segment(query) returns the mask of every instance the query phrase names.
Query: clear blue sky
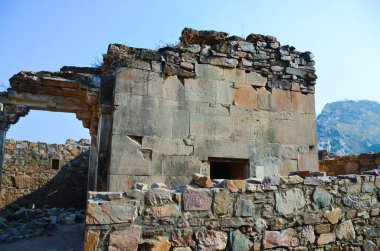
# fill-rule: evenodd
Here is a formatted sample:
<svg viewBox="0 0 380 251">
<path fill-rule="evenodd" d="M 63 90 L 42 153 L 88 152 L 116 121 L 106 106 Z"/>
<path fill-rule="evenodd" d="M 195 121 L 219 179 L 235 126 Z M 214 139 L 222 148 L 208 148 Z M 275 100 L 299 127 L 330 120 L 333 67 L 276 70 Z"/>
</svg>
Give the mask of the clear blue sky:
<svg viewBox="0 0 380 251">
<path fill-rule="evenodd" d="M 14 74 L 22 70 L 38 71 L 42 70 L 57 71 L 62 65 L 90 66 L 106 52 L 108 43 L 123 43 L 131 46 L 155 49 L 164 44 L 176 42 L 183 28 L 210 29 L 225 31 L 232 35 L 246 36 L 251 33 L 258 33 L 276 36 L 281 43 L 293 45 L 300 51 L 308 50 L 314 53 L 318 78 L 316 89 L 316 108 L 318 114 L 326 103 L 346 99 L 368 99 L 380 102 L 380 82 L 377 76 L 380 66 L 380 0 L 317 0 L 313 1 L 289 0 L 203 1 L 174 1 L 160 0 L 118 1 L 90 0 L 86 1 L 70 0 L 0 0 L 0 83 L 8 84 L 8 79 Z M 52 113 L 32 111 L 28 116 L 22 119 L 8 131 L 8 138 L 26 139 L 62 143 L 67 138 L 89 137 L 88 130 L 83 128 L 73 114 Z"/>
</svg>

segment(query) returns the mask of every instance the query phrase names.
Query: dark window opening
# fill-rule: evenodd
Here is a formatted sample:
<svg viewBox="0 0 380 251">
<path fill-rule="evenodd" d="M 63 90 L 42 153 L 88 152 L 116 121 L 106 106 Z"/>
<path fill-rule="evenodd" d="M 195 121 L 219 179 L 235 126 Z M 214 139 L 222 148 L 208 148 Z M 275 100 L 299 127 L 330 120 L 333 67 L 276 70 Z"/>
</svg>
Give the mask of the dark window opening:
<svg viewBox="0 0 380 251">
<path fill-rule="evenodd" d="M 59 159 L 52 159 L 51 162 L 51 169 L 58 170 L 60 165 L 60 163 Z"/>
<path fill-rule="evenodd" d="M 227 179 L 234 180 L 245 179 L 249 178 L 249 160 L 244 159 L 222 158 L 209 158 L 210 166 L 210 175 L 211 179 Z"/>
</svg>

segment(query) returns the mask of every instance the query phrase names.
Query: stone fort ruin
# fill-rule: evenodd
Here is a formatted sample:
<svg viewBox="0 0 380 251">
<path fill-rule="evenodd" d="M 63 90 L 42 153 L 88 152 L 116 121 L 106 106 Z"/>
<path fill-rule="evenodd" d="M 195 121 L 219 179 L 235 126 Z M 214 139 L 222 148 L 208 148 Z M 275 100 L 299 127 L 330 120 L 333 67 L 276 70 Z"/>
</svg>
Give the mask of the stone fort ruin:
<svg viewBox="0 0 380 251">
<path fill-rule="evenodd" d="M 380 176 L 369 175 L 313 176 L 304 175 L 319 171 L 318 162 L 314 100 L 315 73 L 313 55 L 309 52 L 297 52 L 293 46 L 281 46 L 275 37 L 252 34 L 245 39 L 214 31 L 200 31 L 184 28 L 179 45 L 153 50 L 134 48 L 112 43 L 103 58 L 103 65 L 98 68 L 64 67 L 58 72 L 20 72 L 11 78 L 11 88 L 0 96 L 2 105 L 0 141 L 4 143 L 6 130 L 31 109 L 67 112 L 74 112 L 91 134 L 85 240 L 84 250 L 160 250 L 164 251 L 227 250 L 237 251 L 246 250 L 376 250 L 380 243 Z M 332 172 L 337 170 L 326 166 Z"/>
<path fill-rule="evenodd" d="M 272 174 L 287 175 L 292 172 L 301 170 L 318 171 L 314 97 L 315 73 L 313 55 L 309 52 L 297 52 L 293 46 L 281 46 L 275 37 L 252 34 L 245 39 L 219 32 L 184 29 L 180 41 L 180 46 L 162 48 L 157 51 L 129 47 L 118 44 L 110 44 L 101 68 L 64 67 L 58 72 L 21 72 L 10 78 L 11 88 L 6 92 L 1 94 L 2 112 L 0 117 L 3 143 L 6 130 L 31 109 L 66 112 L 74 112 L 91 134 L 91 153 L 89 168 L 89 189 L 96 191 L 120 191 L 128 189 L 136 182 L 150 183 L 158 182 L 170 185 L 188 184 L 194 172 L 208 175 L 215 179 L 245 179 L 251 177 L 262 177 Z"/>
</svg>

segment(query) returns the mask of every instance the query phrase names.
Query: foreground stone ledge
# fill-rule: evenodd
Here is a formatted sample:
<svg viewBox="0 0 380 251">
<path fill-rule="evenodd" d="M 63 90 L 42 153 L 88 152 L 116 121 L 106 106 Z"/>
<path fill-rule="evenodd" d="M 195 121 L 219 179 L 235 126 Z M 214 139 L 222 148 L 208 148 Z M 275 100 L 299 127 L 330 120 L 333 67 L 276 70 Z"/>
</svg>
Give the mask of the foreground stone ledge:
<svg viewBox="0 0 380 251">
<path fill-rule="evenodd" d="M 302 182 L 302 178 L 298 176 L 280 177 L 272 176 L 262 179 L 252 178 L 241 181 L 212 180 L 213 188 L 199 187 L 211 185 L 206 179 L 195 174 L 192 184 L 167 188 L 155 188 L 147 189 L 142 183 L 135 187 L 142 188 L 130 190 L 125 192 L 103 193 L 92 192 L 89 198 L 87 216 L 86 250 L 103 250 L 136 250 L 144 248 L 148 250 L 262 250 L 280 248 L 287 250 L 320 250 L 328 248 L 332 250 L 354 247 L 358 250 L 378 250 L 376 245 L 380 245 L 380 197 L 379 188 L 374 186 L 370 191 L 360 188 L 355 195 L 349 194 L 349 187 L 359 184 L 374 184 L 376 176 L 362 175 L 354 175 L 334 177 L 312 177 L 317 181 L 321 181 L 318 186 Z M 245 189 L 254 185 L 256 189 Z M 240 189 L 230 189 L 236 186 Z M 199 182 L 200 179 L 208 182 Z"/>
</svg>

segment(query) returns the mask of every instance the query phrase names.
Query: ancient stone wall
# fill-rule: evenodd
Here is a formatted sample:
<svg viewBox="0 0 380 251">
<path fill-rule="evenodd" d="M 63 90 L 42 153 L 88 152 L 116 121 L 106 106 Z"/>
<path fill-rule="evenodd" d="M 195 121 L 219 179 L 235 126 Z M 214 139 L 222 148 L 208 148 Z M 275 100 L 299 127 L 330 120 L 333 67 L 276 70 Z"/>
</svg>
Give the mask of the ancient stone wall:
<svg viewBox="0 0 380 251">
<path fill-rule="evenodd" d="M 275 37 L 252 34 L 245 39 L 234 36 L 228 37 L 226 33 L 211 31 L 200 31 L 185 29 L 182 33 L 179 46 L 163 48 L 157 51 L 127 47 L 126 45 L 111 44 L 104 58 L 103 71 L 113 72 L 115 77 L 113 122 L 108 185 L 108 191 L 122 191 L 130 188 L 134 182 L 177 184 L 188 184 L 193 173 L 212 174 L 210 166 L 212 159 L 225 158 L 244 160 L 249 162 L 245 177 L 261 177 L 274 173 L 286 175 L 293 171 L 304 170 L 317 171 L 318 167 L 314 97 L 315 74 L 313 56 L 310 52 L 297 52 L 293 46 L 281 46 Z"/>
<path fill-rule="evenodd" d="M 87 186 L 87 181 L 89 157 L 89 143 L 86 139 L 76 142 L 72 140 L 67 140 L 66 144 L 49 144 L 38 142 L 18 141 L 10 139 L 6 140 L 1 189 L 0 208 L 13 203 L 20 205 L 27 206 L 33 205 L 40 206 L 81 207 L 85 206 Z"/>
<path fill-rule="evenodd" d="M 380 165 L 380 153 L 364 153 L 364 154 L 348 156 L 337 156 L 332 159 L 326 159 L 320 160 L 320 171 L 325 172 L 329 175 L 357 174 L 374 169 L 378 168 Z"/>
<path fill-rule="evenodd" d="M 171 190 L 159 187 L 145 190 L 143 184 L 136 184 L 135 189 L 125 192 L 91 193 L 88 202 L 86 221 L 86 239 L 85 250 L 167 250 L 180 251 L 203 250 L 231 250 L 235 251 L 268 249 L 277 250 L 376 250 L 380 243 L 380 176 L 348 175 L 333 177 L 324 176 L 302 178 L 298 176 L 270 176 L 263 179 L 252 178 L 247 180 L 214 180 L 213 188 L 202 188 L 195 185 L 173 187 Z"/>
</svg>

